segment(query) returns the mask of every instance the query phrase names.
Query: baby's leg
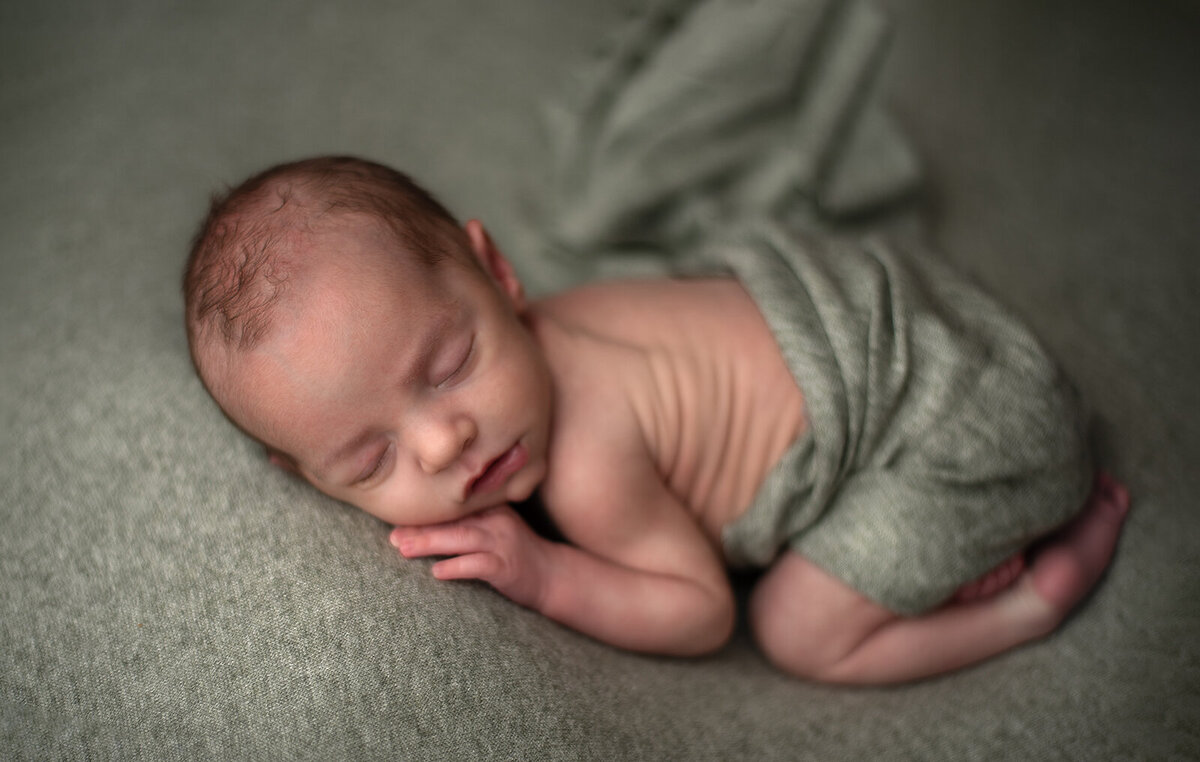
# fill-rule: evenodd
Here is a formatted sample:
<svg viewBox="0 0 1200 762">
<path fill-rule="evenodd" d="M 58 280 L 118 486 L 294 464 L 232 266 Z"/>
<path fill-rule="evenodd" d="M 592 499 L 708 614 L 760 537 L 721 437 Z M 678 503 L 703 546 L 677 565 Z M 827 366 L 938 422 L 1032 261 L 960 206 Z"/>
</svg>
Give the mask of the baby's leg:
<svg viewBox="0 0 1200 762">
<path fill-rule="evenodd" d="M 1100 476 L 1084 510 L 1070 525 L 1041 545 L 1017 581 L 999 594 L 969 602 L 953 602 L 930 613 L 912 618 L 900 617 L 868 599 L 797 554 L 788 553 L 765 575 L 751 597 L 750 620 L 763 651 L 779 668 L 805 678 L 847 683 L 885 683 L 918 679 L 972 664 L 1051 632 L 1097 582 L 1110 561 L 1129 505 L 1128 491 L 1104 474 Z"/>
</svg>

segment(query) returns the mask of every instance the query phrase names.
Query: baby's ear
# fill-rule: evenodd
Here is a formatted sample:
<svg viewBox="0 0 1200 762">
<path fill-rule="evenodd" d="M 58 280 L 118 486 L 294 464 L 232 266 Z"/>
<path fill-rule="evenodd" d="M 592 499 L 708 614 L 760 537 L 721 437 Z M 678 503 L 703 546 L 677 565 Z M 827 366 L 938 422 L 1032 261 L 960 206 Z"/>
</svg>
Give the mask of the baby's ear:
<svg viewBox="0 0 1200 762">
<path fill-rule="evenodd" d="M 512 265 L 494 243 L 481 222 L 476 219 L 471 219 L 464 225 L 473 253 L 485 270 L 509 298 L 517 312 L 523 312 L 526 306 L 526 302 L 523 287 Z"/>
<path fill-rule="evenodd" d="M 301 476 L 299 467 L 294 458 L 281 451 L 275 449 L 268 446 L 264 446 L 265 452 L 270 463 L 294 476 L 300 477 Z"/>
</svg>

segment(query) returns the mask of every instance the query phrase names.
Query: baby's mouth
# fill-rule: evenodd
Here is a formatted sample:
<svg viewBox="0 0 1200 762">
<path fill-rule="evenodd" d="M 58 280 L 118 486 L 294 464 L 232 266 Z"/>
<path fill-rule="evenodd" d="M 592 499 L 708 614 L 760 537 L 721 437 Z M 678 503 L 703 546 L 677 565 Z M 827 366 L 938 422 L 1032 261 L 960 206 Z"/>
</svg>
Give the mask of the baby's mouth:
<svg viewBox="0 0 1200 762">
<path fill-rule="evenodd" d="M 468 498 L 476 494 L 486 493 L 494 490 L 501 486 L 528 462 L 528 451 L 522 443 L 518 442 L 488 464 L 486 468 L 468 484 L 465 497 Z"/>
</svg>

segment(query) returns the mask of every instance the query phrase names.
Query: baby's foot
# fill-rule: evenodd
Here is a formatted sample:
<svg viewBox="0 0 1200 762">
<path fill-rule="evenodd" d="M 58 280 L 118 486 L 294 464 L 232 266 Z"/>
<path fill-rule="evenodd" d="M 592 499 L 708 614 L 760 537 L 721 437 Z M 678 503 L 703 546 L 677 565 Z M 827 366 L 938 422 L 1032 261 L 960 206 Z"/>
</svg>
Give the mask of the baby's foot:
<svg viewBox="0 0 1200 762">
<path fill-rule="evenodd" d="M 1079 516 L 1056 534 L 1049 538 L 1032 559 L 1030 571 L 1034 591 L 1063 616 L 1094 587 L 1112 558 L 1119 535 L 1130 506 L 1130 497 L 1127 488 L 1102 471 L 1096 478 L 1092 493 Z"/>
<path fill-rule="evenodd" d="M 967 603 L 988 598 L 1010 587 L 1019 577 L 1025 568 L 1024 553 L 1018 553 L 986 573 L 981 577 L 959 588 L 951 598 L 951 603 Z"/>
</svg>

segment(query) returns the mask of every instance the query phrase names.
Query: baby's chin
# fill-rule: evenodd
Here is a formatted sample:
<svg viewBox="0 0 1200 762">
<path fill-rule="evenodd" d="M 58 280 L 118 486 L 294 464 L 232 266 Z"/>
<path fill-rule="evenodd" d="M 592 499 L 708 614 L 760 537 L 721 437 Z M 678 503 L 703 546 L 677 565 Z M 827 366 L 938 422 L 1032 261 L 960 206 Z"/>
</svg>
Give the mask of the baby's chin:
<svg viewBox="0 0 1200 762">
<path fill-rule="evenodd" d="M 531 498 L 537 490 L 541 482 L 540 478 L 535 480 L 531 479 L 529 484 L 525 485 L 515 485 L 511 492 L 509 502 L 522 502 Z"/>
<path fill-rule="evenodd" d="M 453 520 L 467 516 L 482 513 L 492 509 L 524 502 L 532 498 L 541 482 L 534 482 L 528 485 L 507 485 L 504 490 L 491 495 L 484 496 L 468 501 L 461 513 L 446 520 Z"/>
<path fill-rule="evenodd" d="M 528 464 L 523 472 L 508 485 L 508 492 L 509 502 L 522 502 L 530 499 L 541 486 L 546 476 L 546 467 L 544 461 L 535 461 Z"/>
</svg>

